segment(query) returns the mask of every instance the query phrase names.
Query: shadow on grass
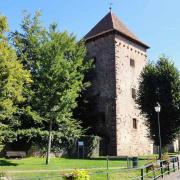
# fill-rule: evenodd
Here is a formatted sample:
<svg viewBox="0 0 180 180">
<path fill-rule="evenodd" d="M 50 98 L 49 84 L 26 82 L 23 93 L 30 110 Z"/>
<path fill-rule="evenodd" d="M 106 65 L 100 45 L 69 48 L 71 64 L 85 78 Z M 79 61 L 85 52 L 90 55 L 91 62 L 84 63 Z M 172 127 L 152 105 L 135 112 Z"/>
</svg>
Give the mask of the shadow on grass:
<svg viewBox="0 0 180 180">
<path fill-rule="evenodd" d="M 9 161 L 5 160 L 0 160 L 0 166 L 17 166 L 18 164 L 17 163 L 13 163 Z"/>
</svg>

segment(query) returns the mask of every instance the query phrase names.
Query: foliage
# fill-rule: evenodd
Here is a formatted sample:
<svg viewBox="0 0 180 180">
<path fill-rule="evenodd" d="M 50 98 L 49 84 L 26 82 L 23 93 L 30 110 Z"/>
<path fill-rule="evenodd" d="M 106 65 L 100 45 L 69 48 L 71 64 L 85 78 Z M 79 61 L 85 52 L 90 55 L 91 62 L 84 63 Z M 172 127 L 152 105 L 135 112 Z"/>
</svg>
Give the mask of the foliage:
<svg viewBox="0 0 180 180">
<path fill-rule="evenodd" d="M 2 176 L 2 178 L 7 176 L 5 172 L 0 172 L 0 179 Z"/>
<path fill-rule="evenodd" d="M 73 171 L 73 175 L 77 178 L 74 179 L 81 180 L 89 180 L 90 178 L 89 174 L 88 176 L 88 171 L 84 170 L 77 170 Z"/>
<path fill-rule="evenodd" d="M 170 157 L 168 153 L 164 153 L 162 156 L 162 160 L 170 162 L 168 161 L 170 161 Z"/>
<path fill-rule="evenodd" d="M 157 114 L 154 109 L 158 101 L 161 105 L 160 120 L 160 127 L 161 131 L 162 145 L 164 146 L 171 143 L 175 139 L 180 128 L 180 83 L 179 72 L 171 61 L 166 57 L 162 55 L 156 64 L 151 63 L 146 66 L 141 74 L 139 91 L 137 97 L 136 101 L 142 113 L 146 119 L 145 123 L 148 128 L 149 132 L 149 136 L 155 143 L 157 145 L 159 144 L 158 129 Z"/>
<path fill-rule="evenodd" d="M 65 180 L 71 180 L 69 179 L 74 180 L 90 180 L 90 177 L 88 171 L 84 170 L 75 170 L 70 174 L 68 174 L 63 177 L 64 179 Z"/>
<path fill-rule="evenodd" d="M 20 103 L 18 112 L 14 112 L 12 117 L 13 121 L 10 129 L 4 129 L 3 132 L 4 143 L 12 143 L 21 147 L 27 142 L 29 146 L 33 142 L 37 142 L 43 145 L 47 144 L 47 140 L 49 128 L 49 122 L 52 121 L 52 145 L 56 148 L 68 147 L 72 146 L 74 142 L 83 132 L 79 121 L 74 119 L 72 113 L 73 109 L 77 106 L 76 100 L 80 93 L 81 89 L 86 88 L 86 82 L 83 82 L 84 78 L 84 74 L 91 66 L 89 62 L 85 59 L 86 51 L 83 42 L 77 42 L 75 36 L 66 32 L 61 32 L 57 31 L 57 24 L 52 24 L 48 30 L 40 24 L 40 12 L 37 12 L 33 18 L 28 14 L 25 15 L 21 25 L 21 30 L 19 33 L 18 31 L 11 33 L 11 40 L 16 51 L 18 57 L 23 64 L 25 71 L 30 72 L 33 82 L 30 86 L 24 86 L 24 93 L 27 100 Z"/>
<path fill-rule="evenodd" d="M 14 121 L 12 117 L 15 112 L 16 114 L 19 110 L 18 105 L 19 107 L 19 104 L 26 101 L 26 98 L 24 92 L 24 87 L 25 85 L 29 86 L 28 85 L 33 82 L 31 80 L 29 71 L 23 69 L 23 64 L 17 58 L 15 50 L 10 46 L 7 38 L 5 35 L 6 31 L 8 30 L 8 26 L 6 18 L 4 16 L 0 16 L 0 141 L 3 141 L 3 137 L 1 133 L 4 129 L 8 129 L 11 127 L 12 123 L 16 124 L 18 122 L 12 122 Z"/>
</svg>

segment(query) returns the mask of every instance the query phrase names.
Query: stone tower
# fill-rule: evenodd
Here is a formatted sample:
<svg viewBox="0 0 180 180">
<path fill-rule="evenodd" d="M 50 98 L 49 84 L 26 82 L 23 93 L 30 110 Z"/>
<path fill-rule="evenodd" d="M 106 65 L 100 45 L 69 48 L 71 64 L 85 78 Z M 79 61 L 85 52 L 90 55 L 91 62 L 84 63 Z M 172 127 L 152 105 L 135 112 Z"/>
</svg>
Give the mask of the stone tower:
<svg viewBox="0 0 180 180">
<path fill-rule="evenodd" d="M 89 92 L 90 95 L 96 102 L 94 107 L 97 115 L 96 123 L 98 134 L 106 139 L 107 150 L 107 154 L 112 155 L 138 155 L 152 153 L 152 146 L 147 137 L 147 130 L 143 123 L 144 120 L 136 106 L 135 101 L 136 92 L 138 88 L 138 79 L 141 72 L 146 63 L 147 59 L 146 51 L 149 47 L 138 39 L 112 12 L 109 12 L 95 27 L 91 29 L 89 33 L 84 37 L 86 44 L 88 55 L 89 57 L 94 59 L 95 69 L 93 73 L 92 86 Z"/>
</svg>

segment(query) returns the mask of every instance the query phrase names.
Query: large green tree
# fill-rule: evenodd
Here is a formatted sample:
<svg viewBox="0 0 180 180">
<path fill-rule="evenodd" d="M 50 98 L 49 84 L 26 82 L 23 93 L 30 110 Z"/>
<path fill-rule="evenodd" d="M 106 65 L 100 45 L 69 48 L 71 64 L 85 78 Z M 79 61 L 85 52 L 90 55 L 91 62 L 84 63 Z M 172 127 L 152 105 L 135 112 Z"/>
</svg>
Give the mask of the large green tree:
<svg viewBox="0 0 180 180">
<path fill-rule="evenodd" d="M 139 91 L 137 98 L 137 103 L 142 113 L 146 118 L 146 124 L 149 130 L 149 137 L 153 140 L 156 145 L 159 145 L 158 127 L 157 114 L 154 109 L 158 101 L 161 106 L 160 119 L 160 126 L 162 142 L 162 146 L 166 146 L 166 145 L 171 143 L 175 139 L 180 128 L 180 108 L 179 110 L 180 104 L 180 75 L 178 70 L 170 60 L 166 56 L 161 56 L 155 65 L 155 63 L 150 63 L 146 66 L 141 74 Z"/>
<path fill-rule="evenodd" d="M 49 135 L 49 151 L 51 144 L 50 145 L 52 135 L 52 142 L 54 147 L 65 147 L 68 151 L 75 139 L 79 137 L 82 133 L 82 129 L 79 122 L 73 118 L 72 110 L 77 106 L 76 100 L 82 89 L 86 87 L 86 83 L 84 83 L 84 74 L 91 66 L 89 62 L 85 59 L 86 51 L 83 42 L 77 42 L 75 36 L 66 32 L 61 32 L 57 31 L 57 24 L 52 24 L 49 29 L 45 29 L 41 24 L 39 18 L 41 14 L 37 13 L 32 19 L 30 15 L 26 15 L 21 26 L 22 28 L 21 32 L 14 32 L 12 35 L 12 39 L 17 52 L 18 56 L 22 61 L 25 68 L 31 72 L 33 83 L 30 89 L 28 89 L 29 95 L 29 104 L 31 108 L 31 117 L 24 114 L 19 118 L 25 122 L 25 127 L 19 127 L 18 131 L 22 134 L 24 132 L 23 136 L 28 138 L 31 141 L 45 142 L 42 140 L 45 136 L 47 141 L 47 133 L 53 131 Z"/>
<path fill-rule="evenodd" d="M 14 120 L 13 115 L 19 111 L 20 111 L 19 106 L 19 104 L 26 101 L 26 99 L 24 91 L 24 86 L 29 84 L 32 82 L 30 78 L 30 74 L 28 70 L 24 70 L 23 68 L 23 64 L 17 58 L 15 50 L 10 46 L 7 38 L 5 34 L 8 30 L 8 26 L 7 22 L 6 17 L 2 16 L 0 16 L 0 141 L 4 142 L 6 140 L 4 135 L 4 131 L 5 132 L 11 131 L 11 128 L 13 125 L 18 126 L 18 122 Z"/>
</svg>

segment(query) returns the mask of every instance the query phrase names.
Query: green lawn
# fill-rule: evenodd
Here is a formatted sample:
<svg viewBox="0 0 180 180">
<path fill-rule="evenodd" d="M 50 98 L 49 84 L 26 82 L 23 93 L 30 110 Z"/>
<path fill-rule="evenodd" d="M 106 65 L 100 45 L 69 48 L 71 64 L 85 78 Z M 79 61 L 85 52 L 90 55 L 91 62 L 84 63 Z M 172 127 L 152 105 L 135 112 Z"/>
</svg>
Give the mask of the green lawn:
<svg viewBox="0 0 180 180">
<path fill-rule="evenodd" d="M 22 178 L 27 180 L 31 178 L 35 178 L 33 180 L 39 179 L 42 178 L 42 179 L 55 180 L 62 179 L 59 176 L 65 173 L 70 172 L 74 169 L 78 169 L 82 168 L 84 169 L 88 169 L 89 173 L 98 173 L 90 176 L 92 180 L 98 179 L 96 180 L 101 180 L 106 179 L 107 174 L 103 174 L 101 173 L 105 173 L 107 162 L 105 158 L 95 159 L 84 159 L 86 160 L 78 159 L 74 159 L 56 158 L 52 158 L 49 164 L 50 165 L 45 165 L 45 160 L 44 158 L 40 158 L 30 157 L 32 158 L 16 159 L 10 159 L 0 158 L 0 172 L 6 172 L 8 176 L 14 179 Z M 109 177 L 113 180 L 119 179 L 121 177 L 122 180 L 126 179 L 130 179 L 130 178 L 141 174 L 140 173 L 139 171 L 132 170 L 132 171 L 125 172 L 121 173 L 118 172 L 114 173 L 110 173 Z M 110 172 L 113 171 L 127 168 L 127 161 L 125 160 L 110 160 L 109 163 Z M 141 159 L 140 158 L 139 163 L 140 166 L 146 163 L 148 161 Z M 40 177 L 41 178 L 36 178 L 36 177 Z M 95 168 L 100 168 L 98 169 Z M 46 177 L 51 177 L 49 178 Z"/>
<path fill-rule="evenodd" d="M 93 159 L 89 160 L 85 159 L 86 160 L 80 159 L 76 159 L 56 158 L 52 158 L 50 161 L 49 165 L 45 165 L 45 159 L 43 158 L 38 158 L 30 157 L 32 158 L 16 159 L 10 159 L 0 158 L 1 171 L 2 170 L 38 170 L 36 169 L 41 170 L 43 169 L 48 170 L 60 169 L 59 170 L 65 169 L 88 168 L 101 168 L 106 167 L 106 160 L 104 159 Z M 127 166 L 127 164 L 126 160 L 114 160 L 109 162 L 109 166 L 112 167 L 122 167 Z"/>
</svg>

